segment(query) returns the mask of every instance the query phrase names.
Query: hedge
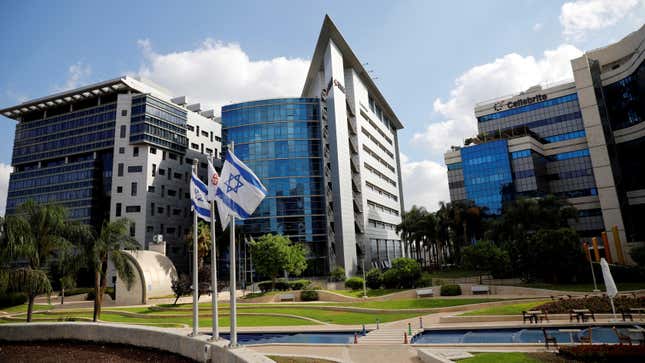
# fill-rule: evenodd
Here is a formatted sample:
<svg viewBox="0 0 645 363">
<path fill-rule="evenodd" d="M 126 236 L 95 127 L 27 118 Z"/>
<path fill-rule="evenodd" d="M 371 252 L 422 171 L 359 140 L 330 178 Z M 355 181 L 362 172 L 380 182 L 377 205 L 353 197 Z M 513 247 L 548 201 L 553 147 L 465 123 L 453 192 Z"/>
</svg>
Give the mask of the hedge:
<svg viewBox="0 0 645 363">
<path fill-rule="evenodd" d="M 358 277 L 354 277 L 347 279 L 345 282 L 345 287 L 349 288 L 353 290 L 358 290 L 363 288 L 363 285 L 364 281 L 362 278 Z"/>
<path fill-rule="evenodd" d="M 2 295 L 0 295 L 0 308 L 12 307 L 13 306 L 21 305 L 27 302 L 28 299 L 26 294 L 14 292 L 10 292 Z"/>
<path fill-rule="evenodd" d="M 289 281 L 289 285 L 292 290 L 302 290 L 308 288 L 311 284 L 311 280 L 300 279 L 300 280 Z"/>
<path fill-rule="evenodd" d="M 313 290 L 303 290 L 301 293 L 301 300 L 304 301 L 317 301 L 319 300 L 319 296 L 317 291 Z"/>
<path fill-rule="evenodd" d="M 558 355 L 567 360 L 590 362 L 634 362 L 643 361 L 645 356 L 645 346 L 641 345 L 610 345 L 605 344 L 601 345 L 590 345 L 560 346 Z"/>
<path fill-rule="evenodd" d="M 447 285 L 442 285 L 440 290 L 441 296 L 457 296 L 463 294 L 459 285 L 449 284 Z"/>
<path fill-rule="evenodd" d="M 612 311 L 609 297 L 592 296 L 591 297 L 562 299 L 542 304 L 535 309 L 538 310 L 545 310 L 552 314 L 565 314 L 574 309 L 588 309 L 596 313 L 611 313 Z M 645 306 L 645 297 L 639 297 L 637 298 L 623 295 L 614 298 L 614 304 L 616 311 L 627 310 L 631 308 L 636 308 Z"/>
<path fill-rule="evenodd" d="M 366 277 L 366 285 L 371 289 L 379 289 L 383 283 L 383 275 L 379 269 L 377 268 L 372 268 L 367 272 Z"/>
</svg>

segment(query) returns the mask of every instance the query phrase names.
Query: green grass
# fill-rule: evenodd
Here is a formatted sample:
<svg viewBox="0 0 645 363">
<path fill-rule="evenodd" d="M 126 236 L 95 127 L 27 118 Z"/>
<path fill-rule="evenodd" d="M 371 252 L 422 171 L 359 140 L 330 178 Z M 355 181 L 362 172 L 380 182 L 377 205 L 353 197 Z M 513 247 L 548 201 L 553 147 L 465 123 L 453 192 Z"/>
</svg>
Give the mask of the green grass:
<svg viewBox="0 0 645 363">
<path fill-rule="evenodd" d="M 444 278 L 448 279 L 453 278 L 458 278 L 478 276 L 482 275 L 486 275 L 489 273 L 478 271 L 466 270 L 462 270 L 454 269 L 456 270 L 434 271 L 429 273 L 430 277 L 435 278 L 440 278 L 438 279 Z"/>
<path fill-rule="evenodd" d="M 403 312 L 391 313 L 369 313 L 342 311 L 316 309 L 298 308 L 287 309 L 279 308 L 255 308 L 253 309 L 242 309 L 238 312 L 289 314 L 306 317 L 332 324 L 339 324 L 356 325 L 366 323 L 374 323 L 377 318 L 382 322 L 387 322 L 410 318 L 417 316 L 417 313 L 407 313 Z"/>
<path fill-rule="evenodd" d="M 367 289 L 367 297 L 376 297 L 385 295 L 397 292 L 404 291 L 404 289 Z M 355 297 L 359 298 L 363 297 L 363 289 L 357 290 L 328 290 L 331 292 L 351 297 Z"/>
<path fill-rule="evenodd" d="M 500 363 L 537 363 L 542 362 L 524 353 L 512 352 L 514 353 L 478 353 L 474 355 L 474 357 L 461 360 L 457 361 L 460 363 L 487 363 L 491 362 Z"/>
<path fill-rule="evenodd" d="M 335 363 L 332 361 L 326 360 L 318 358 L 296 357 L 284 356 L 274 356 L 270 355 L 266 357 L 268 357 L 278 363 Z"/>
<path fill-rule="evenodd" d="M 525 283 L 517 286 L 534 288 L 564 291 L 587 292 L 592 292 L 593 288 L 593 284 L 560 284 L 538 283 Z M 625 291 L 634 290 L 645 289 L 645 282 L 636 282 L 632 283 L 617 283 L 617 287 L 619 291 Z M 598 284 L 598 289 L 605 292 L 605 288 L 604 284 Z"/>
<path fill-rule="evenodd" d="M 460 298 L 450 299 L 432 298 L 430 299 L 410 299 L 402 300 L 380 301 L 369 301 L 354 303 L 343 303 L 342 306 L 349 306 L 379 309 L 405 309 L 428 308 L 438 308 L 471 304 L 499 301 L 501 299 L 483 298 Z"/>
<path fill-rule="evenodd" d="M 489 315 L 519 315 L 522 311 L 531 310 L 536 307 L 544 303 L 548 302 L 548 300 L 543 301 L 535 301 L 513 304 L 502 306 L 498 306 L 487 308 L 480 309 L 467 312 L 459 315 L 466 316 Z"/>
<path fill-rule="evenodd" d="M 15 306 L 11 307 L 5 308 L 0 309 L 0 310 L 11 314 L 23 312 L 27 312 L 27 308 L 28 306 L 27 304 L 24 304 Z M 54 306 L 50 305 L 46 305 L 34 304 L 34 308 L 33 309 L 34 311 L 47 310 L 52 308 Z"/>
</svg>

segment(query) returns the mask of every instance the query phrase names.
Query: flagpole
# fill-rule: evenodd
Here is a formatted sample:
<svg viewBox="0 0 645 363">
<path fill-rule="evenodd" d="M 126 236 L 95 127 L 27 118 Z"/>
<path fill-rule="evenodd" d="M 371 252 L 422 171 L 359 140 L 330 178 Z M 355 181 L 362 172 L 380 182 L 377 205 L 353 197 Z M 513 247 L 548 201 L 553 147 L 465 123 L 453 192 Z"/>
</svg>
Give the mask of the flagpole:
<svg viewBox="0 0 645 363">
<path fill-rule="evenodd" d="M 237 324 L 236 317 L 236 268 L 235 263 L 236 263 L 235 228 L 235 216 L 231 215 L 229 224 L 230 234 L 230 245 L 229 249 L 230 261 L 230 347 L 233 348 L 237 347 L 237 333 L 236 328 Z M 229 150 L 232 154 L 234 151 L 234 141 L 229 146 Z"/>
<path fill-rule="evenodd" d="M 216 237 L 215 214 L 215 200 L 211 199 L 211 205 L 211 272 L 212 308 L 212 340 L 219 340 L 219 328 L 218 324 L 219 322 L 218 313 L 218 282 L 217 277 L 216 254 Z M 210 179 L 209 184 L 213 182 Z"/>
<path fill-rule="evenodd" d="M 193 209 L 193 255 L 192 257 L 193 265 L 193 327 L 192 336 L 198 336 L 198 265 L 198 218 L 197 216 L 198 212 L 195 206 Z M 193 173 L 197 174 L 198 161 L 196 157 L 193 161 Z"/>
</svg>

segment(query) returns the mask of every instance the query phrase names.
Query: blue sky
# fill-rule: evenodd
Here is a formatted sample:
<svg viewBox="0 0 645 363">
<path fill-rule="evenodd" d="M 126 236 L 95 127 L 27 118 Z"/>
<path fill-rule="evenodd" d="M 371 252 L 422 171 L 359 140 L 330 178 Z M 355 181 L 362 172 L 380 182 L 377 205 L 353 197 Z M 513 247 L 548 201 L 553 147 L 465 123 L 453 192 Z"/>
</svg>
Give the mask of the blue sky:
<svg viewBox="0 0 645 363">
<path fill-rule="evenodd" d="M 447 186 L 441 154 L 447 147 L 474 133 L 473 102 L 520 91 L 536 83 L 571 78 L 568 60 L 584 51 L 615 41 L 642 25 L 645 18 L 645 0 L 580 0 L 565 2 L 526 0 L 522 1 L 274 1 L 193 1 L 189 2 L 165 1 L 63 1 L 54 6 L 48 1 L 7 2 L 0 15 L 0 108 L 68 88 L 125 74 L 144 75 L 177 94 L 183 94 L 212 106 L 255 98 L 298 95 L 325 13 L 330 15 L 360 59 L 373 69 L 377 84 L 405 126 L 400 136 L 401 152 L 405 154 L 403 169 L 406 206 L 420 204 L 434 210 L 438 200 L 447 200 Z M 0 116 L 0 178 L 0 201 L 6 198 L 6 176 L 13 143 L 14 121 Z"/>
</svg>

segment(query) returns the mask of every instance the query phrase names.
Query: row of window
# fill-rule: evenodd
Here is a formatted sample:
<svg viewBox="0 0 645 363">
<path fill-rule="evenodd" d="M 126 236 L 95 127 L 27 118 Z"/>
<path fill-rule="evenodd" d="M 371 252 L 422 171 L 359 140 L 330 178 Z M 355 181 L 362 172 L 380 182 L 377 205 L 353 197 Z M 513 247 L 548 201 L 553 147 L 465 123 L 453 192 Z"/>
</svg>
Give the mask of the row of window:
<svg viewBox="0 0 645 363">
<path fill-rule="evenodd" d="M 527 149 L 528 150 L 524 150 L 516 151 L 511 153 L 511 158 L 513 159 L 517 159 L 521 158 L 530 157 L 531 155 L 531 150 Z"/>
<path fill-rule="evenodd" d="M 373 158 L 388 169 L 393 172 L 395 172 L 395 168 L 391 165 L 377 154 L 366 146 L 367 145 L 363 145 L 363 150 Z"/>
<path fill-rule="evenodd" d="M 112 103 L 89 109 L 85 109 L 80 111 L 70 112 L 63 115 L 47 118 L 42 120 L 19 123 L 16 128 L 20 133 L 20 137 L 31 137 L 49 132 L 54 132 L 60 130 L 64 130 L 73 127 L 78 127 L 88 123 L 93 123 L 108 120 L 114 120 L 116 115 L 116 103 Z M 65 121 L 79 119 L 74 121 L 76 123 L 63 123 Z M 40 127 L 45 127 L 41 130 L 34 130 Z M 37 134 L 31 134 L 32 129 Z M 105 115 L 98 115 L 105 113 Z"/>
<path fill-rule="evenodd" d="M 388 144 L 393 145 L 392 139 L 381 130 L 371 119 L 366 116 L 362 114 L 360 115 L 367 121 L 388 143 Z"/>
<path fill-rule="evenodd" d="M 393 153 L 389 150 L 377 139 L 372 135 L 363 127 L 361 127 L 361 132 L 373 142 L 384 152 L 389 156 L 393 159 L 394 157 Z"/>
<path fill-rule="evenodd" d="M 258 105 L 254 107 L 248 103 L 235 105 L 226 106 L 222 108 L 222 123 L 227 128 L 232 127 L 260 123 L 264 122 L 320 120 L 318 99 L 314 103 L 304 103 L 296 101 L 296 103 L 284 103 L 274 104 L 273 100 Z M 232 107 L 242 107 L 233 110 Z"/>
<path fill-rule="evenodd" d="M 40 160 L 46 157 L 48 158 L 71 154 L 75 154 L 98 150 L 112 147 L 114 143 L 113 139 L 113 133 L 110 133 L 112 136 L 111 138 L 105 141 L 90 143 L 73 147 L 70 147 L 54 151 L 50 150 L 42 153 L 34 154 L 28 154 L 24 156 L 14 156 L 12 164 L 18 164 L 36 160 Z"/>
<path fill-rule="evenodd" d="M 456 170 L 461 169 L 463 168 L 462 163 L 463 162 L 457 162 L 455 163 L 447 164 L 447 168 L 449 171 L 452 170 Z"/>
<path fill-rule="evenodd" d="M 563 141 L 571 139 L 579 138 L 587 136 L 584 130 L 577 130 L 579 131 L 575 131 L 567 133 L 551 136 L 543 138 L 549 143 Z"/>
<path fill-rule="evenodd" d="M 272 141 L 288 139 L 320 139 L 320 126 L 319 122 L 303 121 L 305 122 L 280 122 L 265 124 L 259 124 L 223 129 L 224 137 L 226 140 L 235 141 L 236 144 L 263 141 Z"/>
<path fill-rule="evenodd" d="M 374 210 L 378 210 L 392 215 L 399 216 L 399 211 L 395 209 L 386 206 L 367 199 L 367 203 L 369 208 Z"/>
<path fill-rule="evenodd" d="M 391 122 L 387 116 L 385 116 L 385 115 L 378 103 L 376 103 L 374 99 L 369 95 L 368 96 L 368 101 L 370 109 L 377 117 L 382 124 L 389 130 L 392 131 L 393 127 Z"/>
<path fill-rule="evenodd" d="M 391 230 L 395 231 L 397 226 L 397 225 L 377 220 L 372 219 L 368 219 L 368 222 L 369 226 L 376 228 L 382 229 Z"/>
<path fill-rule="evenodd" d="M 131 126 L 131 140 L 138 134 L 144 133 L 144 134 L 153 136 L 154 137 L 162 139 L 168 142 L 176 144 L 181 147 L 188 147 L 188 139 L 186 136 L 152 125 L 146 123 L 144 124 L 135 124 Z"/>
<path fill-rule="evenodd" d="M 573 198 L 587 196 L 594 196 L 598 195 L 597 192 L 597 188 L 584 188 L 586 189 L 573 190 L 555 193 L 555 195 L 566 198 Z"/>
<path fill-rule="evenodd" d="M 21 180 L 11 180 L 9 187 L 9 191 L 13 191 L 28 188 L 40 188 L 44 186 L 66 183 L 88 179 L 93 179 L 94 169 L 86 169 L 86 170 L 63 173 L 59 173 L 51 175 L 42 175 L 38 178 L 34 178 Z"/>
<path fill-rule="evenodd" d="M 63 191 L 55 193 L 43 194 L 40 193 L 32 195 L 28 197 L 8 198 L 7 204 L 7 208 L 11 208 L 24 203 L 29 199 L 33 199 L 35 202 L 44 204 L 45 203 L 50 203 L 69 200 L 82 199 L 91 198 L 93 195 L 91 185 L 88 189 L 84 189 L 67 191 Z M 90 204 L 89 199 L 86 204 Z"/>
<path fill-rule="evenodd" d="M 366 187 L 372 191 L 395 201 L 398 201 L 398 197 L 395 195 L 371 183 L 366 181 Z"/>
<path fill-rule="evenodd" d="M 17 180 L 27 179 L 32 178 L 40 178 L 46 175 L 61 173 L 66 173 L 77 170 L 89 168 L 93 167 L 94 161 L 83 160 L 75 163 L 71 163 L 65 164 L 61 166 L 44 167 L 36 169 L 23 171 L 19 172 L 14 171 L 11 175 L 11 179 L 12 183 Z"/>
<path fill-rule="evenodd" d="M 364 167 L 373 174 L 377 176 L 383 180 L 396 187 L 397 183 L 393 180 L 382 173 L 375 168 L 366 163 L 364 163 Z"/>
<path fill-rule="evenodd" d="M 277 158 L 320 157 L 320 140 L 285 140 L 272 142 L 271 141 L 237 145 L 236 143 L 235 152 L 236 156 L 242 160 L 247 161 L 258 159 Z"/>
<path fill-rule="evenodd" d="M 553 155 L 548 157 L 551 160 L 564 160 L 581 157 L 587 156 L 591 155 L 590 154 L 588 149 L 583 149 L 579 150 L 568 152 Z"/>
<path fill-rule="evenodd" d="M 56 139 L 61 139 L 72 136 L 94 132 L 102 130 L 114 130 L 115 124 L 114 120 L 108 120 L 107 122 L 103 122 L 89 126 L 80 128 L 71 128 L 65 129 L 66 131 L 55 133 L 45 133 L 40 136 L 28 139 L 23 137 L 19 138 L 17 137 L 15 142 L 14 147 L 20 146 L 21 147 L 26 146 L 32 144 L 45 142 L 49 140 Z"/>
<path fill-rule="evenodd" d="M 250 161 L 245 164 L 260 178 L 292 176 L 313 176 L 322 175 L 322 166 L 320 158 L 292 158 L 294 159 L 260 160 Z"/>
<path fill-rule="evenodd" d="M 18 147 L 14 147 L 14 156 L 31 155 L 38 153 L 46 152 L 78 145 L 101 140 L 113 139 L 114 135 L 113 129 L 79 136 L 78 136 L 31 145 L 32 146 Z"/>
</svg>

